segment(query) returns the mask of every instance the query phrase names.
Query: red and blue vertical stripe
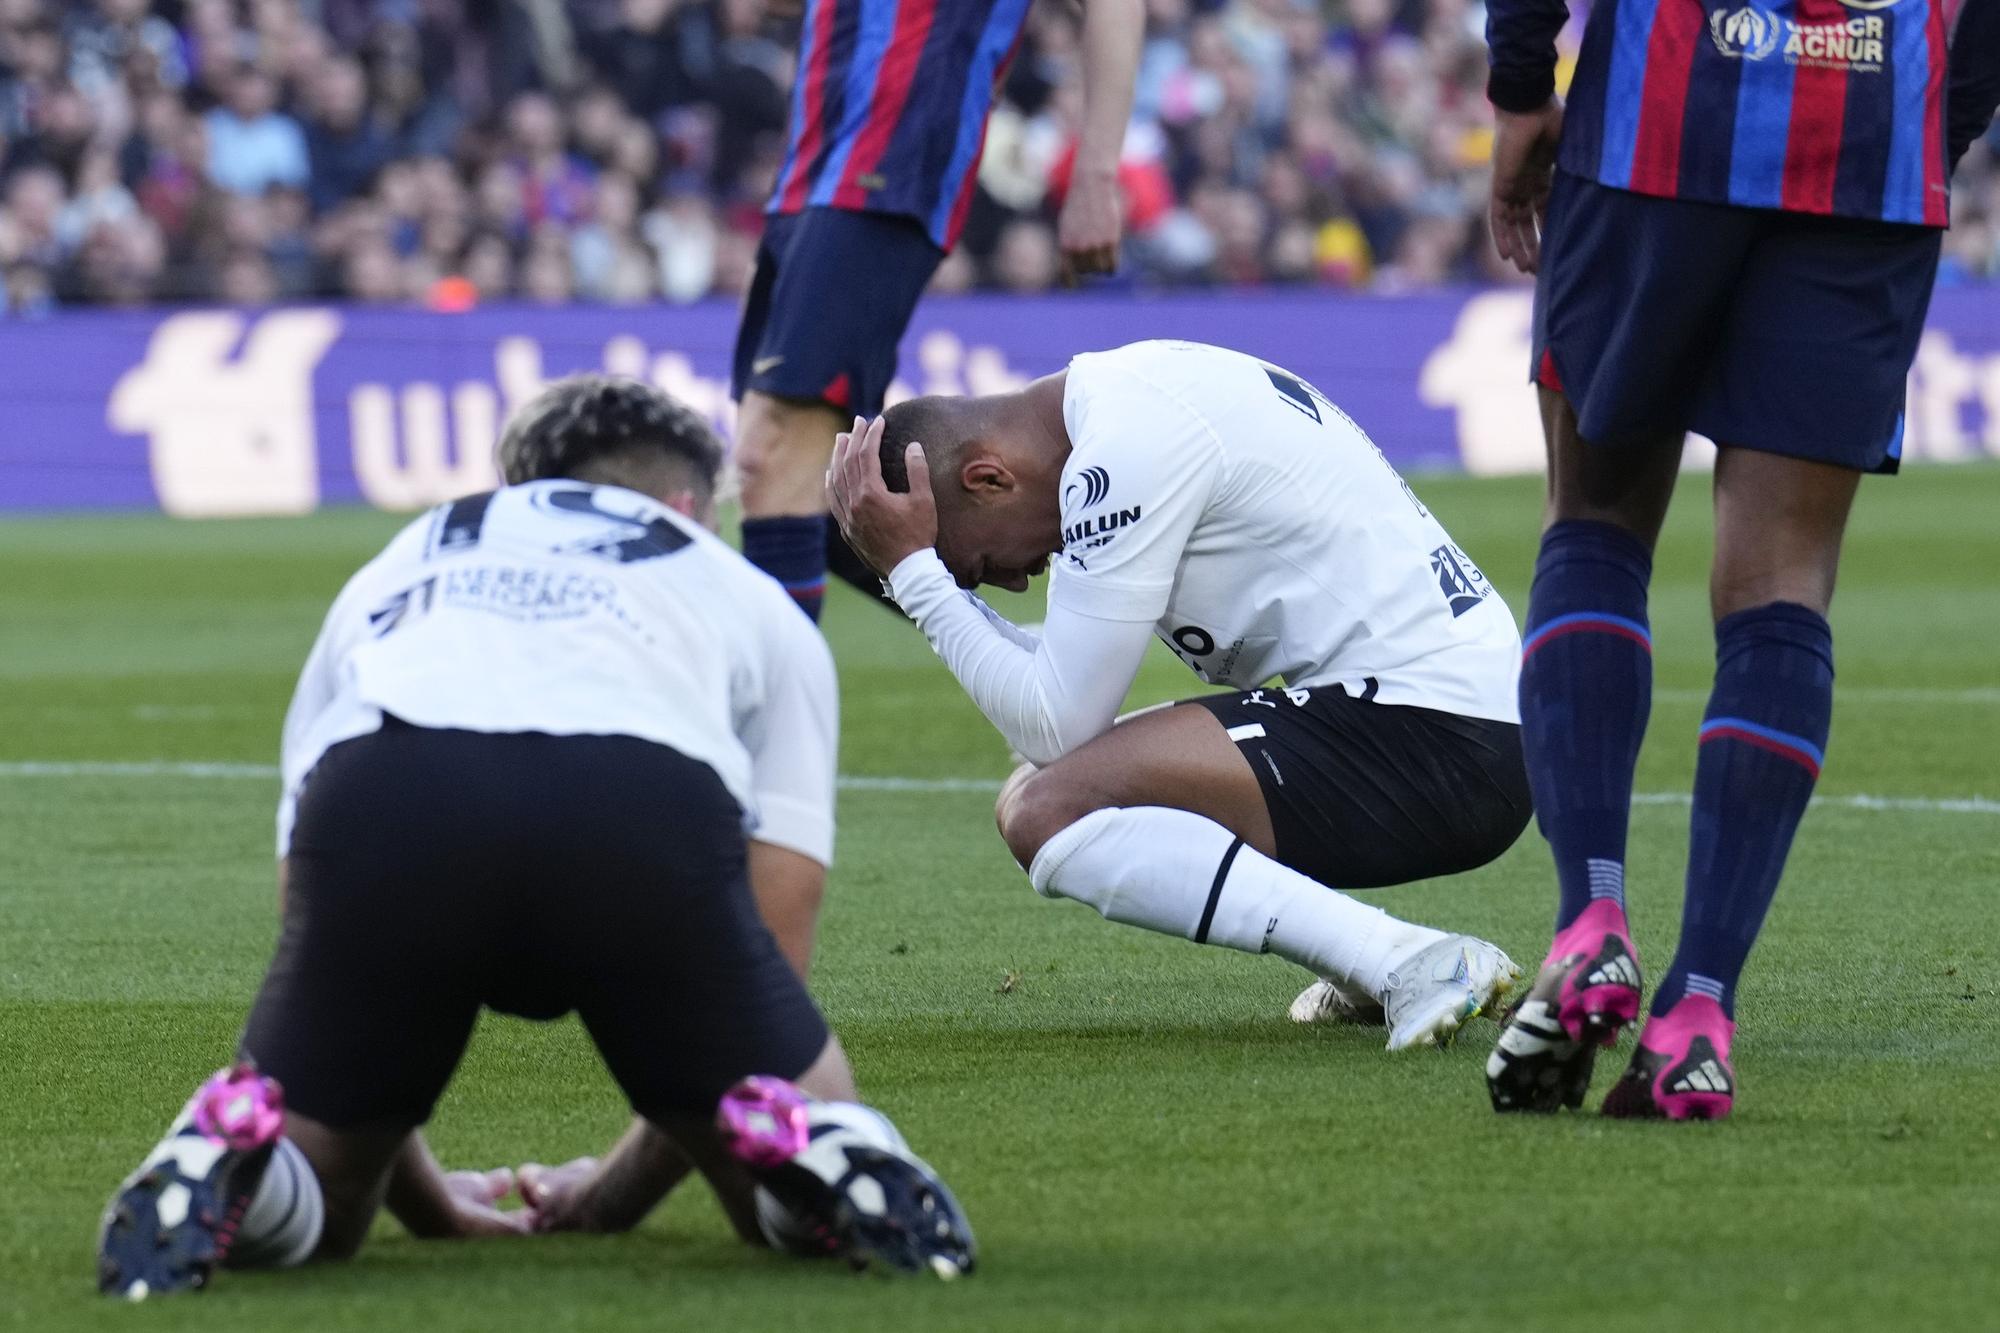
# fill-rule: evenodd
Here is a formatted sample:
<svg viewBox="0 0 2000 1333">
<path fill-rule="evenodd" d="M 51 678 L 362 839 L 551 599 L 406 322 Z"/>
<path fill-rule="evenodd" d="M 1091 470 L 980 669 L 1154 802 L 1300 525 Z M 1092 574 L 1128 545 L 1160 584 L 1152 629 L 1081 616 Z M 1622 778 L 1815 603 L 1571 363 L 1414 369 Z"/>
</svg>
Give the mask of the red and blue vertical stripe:
<svg viewBox="0 0 2000 1333">
<path fill-rule="evenodd" d="M 800 74 L 794 86 L 787 154 L 770 205 L 771 212 L 790 213 L 813 205 L 905 215 L 917 220 L 941 248 L 949 249 L 962 229 L 995 92 L 1024 30 L 1030 0 L 808 0 L 801 38 Z"/>
<path fill-rule="evenodd" d="M 1608 185 L 1656 196 L 1940 226 L 1948 220 L 1945 132 L 1946 0 L 1895 0 L 1867 9 L 1829 0 L 1606 0 L 1591 15 L 1570 96 L 1562 153 L 1563 167 Z"/>
<path fill-rule="evenodd" d="M 1699 745 L 1722 741 L 1732 741 L 1747 744 L 1789 760 L 1804 768 L 1812 778 L 1817 779 L 1824 761 L 1823 750 L 1807 739 L 1745 719 L 1729 717 L 1716 717 L 1704 721 L 1699 733 Z"/>
</svg>

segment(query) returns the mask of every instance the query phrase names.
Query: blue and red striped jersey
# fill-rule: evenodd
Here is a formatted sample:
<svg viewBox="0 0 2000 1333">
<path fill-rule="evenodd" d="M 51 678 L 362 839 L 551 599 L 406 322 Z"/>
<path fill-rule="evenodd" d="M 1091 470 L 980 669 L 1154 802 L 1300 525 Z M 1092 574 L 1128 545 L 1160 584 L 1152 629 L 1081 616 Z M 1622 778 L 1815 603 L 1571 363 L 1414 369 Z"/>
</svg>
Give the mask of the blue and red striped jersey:
<svg viewBox="0 0 2000 1333">
<path fill-rule="evenodd" d="M 1984 6 L 1988 0 L 1598 0 L 1590 13 L 1568 99 L 1558 162 L 1562 170 L 1647 195 L 1933 226 L 1948 224 L 1950 164 L 1963 145 L 1946 137 L 1950 30 L 1961 2 Z M 1555 61 L 1554 38 L 1567 12 L 1563 0 L 1490 0 L 1489 15 L 1493 101 L 1508 110 L 1526 110 L 1546 98 Z"/>
<path fill-rule="evenodd" d="M 767 211 L 790 214 L 811 205 L 896 214 L 916 219 L 941 248 L 949 250 L 959 235 L 971 199 L 988 118 L 1000 80 L 1020 41 L 1031 0 L 808 0 L 803 21 L 799 69 L 792 96 L 788 151 Z"/>
</svg>

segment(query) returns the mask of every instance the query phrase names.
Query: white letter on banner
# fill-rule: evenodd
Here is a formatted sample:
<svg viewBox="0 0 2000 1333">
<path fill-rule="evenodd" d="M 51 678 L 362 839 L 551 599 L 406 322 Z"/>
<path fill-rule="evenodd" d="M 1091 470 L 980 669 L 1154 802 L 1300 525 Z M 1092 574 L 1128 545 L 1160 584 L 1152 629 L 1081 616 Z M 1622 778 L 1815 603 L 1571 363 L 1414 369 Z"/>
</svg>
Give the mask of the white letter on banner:
<svg viewBox="0 0 2000 1333">
<path fill-rule="evenodd" d="M 1977 388 L 1974 362 L 1958 353 L 1951 335 L 1935 329 L 1923 333 L 1908 381 L 1903 457 L 1906 462 L 1918 459 L 1945 461 L 1965 459 L 1973 454 L 1973 442 L 1962 422 L 1962 404 Z"/>
<path fill-rule="evenodd" d="M 492 387 L 471 381 L 454 388 L 448 422 L 444 390 L 436 384 L 419 382 L 403 388 L 399 400 L 386 385 L 359 384 L 350 395 L 350 425 L 356 480 L 368 502 L 386 510 L 412 510 L 496 487 L 499 481 L 493 453 L 498 424 L 497 400 Z"/>
<path fill-rule="evenodd" d="M 257 321 L 233 362 L 229 356 L 244 334 L 245 318 L 229 312 L 202 312 L 169 317 L 154 330 L 144 361 L 121 377 L 111 393 L 106 417 L 114 431 L 148 434 L 153 481 L 163 510 L 180 518 L 304 513 L 316 508 L 319 494 L 312 375 L 342 328 L 338 314 L 321 309 L 271 313 Z"/>
<path fill-rule="evenodd" d="M 2000 353 L 1982 359 L 1980 374 L 1980 396 L 1985 416 L 1982 444 L 1989 455 L 2000 457 Z"/>
<path fill-rule="evenodd" d="M 1538 471 L 1544 466 L 1544 449 L 1535 391 L 1528 378 L 1531 344 L 1532 297 L 1527 292 L 1497 292 L 1474 297 L 1462 308 L 1449 340 L 1430 354 L 1420 371 L 1419 394 L 1426 405 L 1455 411 L 1457 443 L 1466 469 L 1477 476 Z"/>
</svg>

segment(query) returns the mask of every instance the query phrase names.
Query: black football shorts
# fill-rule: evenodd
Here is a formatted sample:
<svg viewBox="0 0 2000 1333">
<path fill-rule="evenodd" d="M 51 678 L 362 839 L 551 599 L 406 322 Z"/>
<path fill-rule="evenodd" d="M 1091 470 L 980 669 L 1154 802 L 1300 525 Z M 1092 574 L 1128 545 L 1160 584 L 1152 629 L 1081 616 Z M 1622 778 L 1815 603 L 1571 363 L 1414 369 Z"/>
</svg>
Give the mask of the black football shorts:
<svg viewBox="0 0 2000 1333">
<path fill-rule="evenodd" d="M 627 737 L 496 734 L 417 728 L 392 719 L 380 731 L 333 746 L 306 783 L 293 836 L 283 934 L 242 1038 L 243 1053 L 283 1085 L 290 1108 L 335 1127 L 423 1124 L 455 1069 L 483 1006 L 538 1020 L 577 1012 L 634 1109 L 643 1115 L 710 1114 L 723 1091 L 748 1073 L 798 1077 L 817 1059 L 829 1036 L 820 1014 L 758 915 L 747 878 L 742 811 L 712 769 L 665 746 Z"/>
<path fill-rule="evenodd" d="M 1272 820 L 1278 861 L 1332 888 L 1346 890 L 1388 886 L 1463 872 L 1494 860 L 1516 841 L 1531 818 L 1532 804 L 1517 725 L 1418 707 L 1375 703 L 1371 687 L 1355 698 L 1336 685 L 1290 690 L 1279 688 L 1198 697 L 1184 703 L 1206 708 L 1220 720 L 1257 775 Z"/>
</svg>

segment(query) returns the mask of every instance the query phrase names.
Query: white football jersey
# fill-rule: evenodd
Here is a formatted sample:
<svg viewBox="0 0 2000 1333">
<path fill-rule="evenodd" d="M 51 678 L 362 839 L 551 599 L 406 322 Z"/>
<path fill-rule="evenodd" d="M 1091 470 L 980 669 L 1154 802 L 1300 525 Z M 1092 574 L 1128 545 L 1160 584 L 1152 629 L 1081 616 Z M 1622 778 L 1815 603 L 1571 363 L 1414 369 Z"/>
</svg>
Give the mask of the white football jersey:
<svg viewBox="0 0 2000 1333">
<path fill-rule="evenodd" d="M 1495 720 L 1518 722 L 1516 690 L 1520 643 L 1511 613 L 1475 563 L 1459 548 L 1362 431 L 1320 392 L 1278 367 L 1226 348 L 1155 340 L 1077 357 L 1069 364 L 1063 411 L 1073 449 L 1062 476 L 1063 551 L 1055 563 L 1050 600 L 1099 619 L 1157 621 L 1157 634 L 1206 681 L 1250 690 L 1278 678 L 1293 687 L 1340 685 L 1350 694 Z"/>
<path fill-rule="evenodd" d="M 404 530 L 339 593 L 305 666 L 284 726 L 278 853 L 287 853 L 298 796 L 312 767 L 332 744 L 379 729 L 385 712 L 418 726 L 502 733 L 621 735 L 657 742 L 709 765 L 745 809 L 747 834 L 828 864 L 832 850 L 838 700 L 832 661 L 820 635 L 778 584 L 713 535 L 650 498 L 622 488 L 559 480 L 509 487 L 433 509 Z"/>
</svg>

